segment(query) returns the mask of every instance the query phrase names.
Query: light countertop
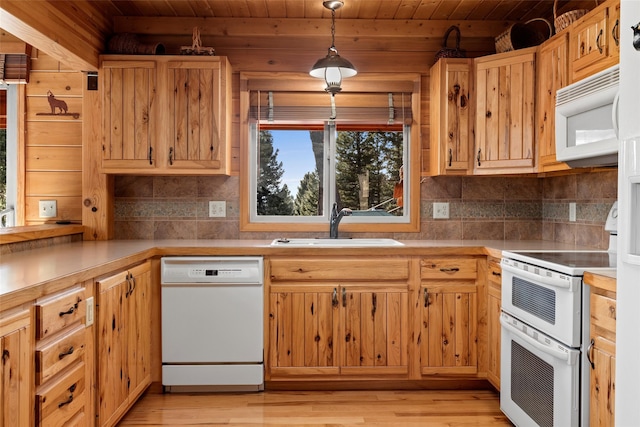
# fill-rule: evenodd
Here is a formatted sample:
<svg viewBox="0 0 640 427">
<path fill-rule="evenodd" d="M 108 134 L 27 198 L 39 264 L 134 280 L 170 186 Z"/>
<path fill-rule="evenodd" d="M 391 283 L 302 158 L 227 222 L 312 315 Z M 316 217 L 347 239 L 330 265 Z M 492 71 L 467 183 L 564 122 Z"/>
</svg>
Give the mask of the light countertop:
<svg viewBox="0 0 640 427">
<path fill-rule="evenodd" d="M 270 247 L 271 240 L 111 240 L 75 242 L 3 255 L 0 259 L 0 310 L 33 300 L 41 296 L 69 286 L 73 283 L 91 279 L 123 268 L 151 257 L 169 255 L 278 255 L 293 256 L 316 255 L 336 255 L 340 256 L 357 255 L 445 255 L 449 254 L 470 255 L 488 255 L 500 257 L 502 250 L 558 250 L 585 249 L 566 244 L 544 241 L 492 241 L 470 240 L 463 241 L 431 240 L 404 240 L 404 246 L 377 248 L 369 247 L 349 248 L 292 248 Z"/>
</svg>

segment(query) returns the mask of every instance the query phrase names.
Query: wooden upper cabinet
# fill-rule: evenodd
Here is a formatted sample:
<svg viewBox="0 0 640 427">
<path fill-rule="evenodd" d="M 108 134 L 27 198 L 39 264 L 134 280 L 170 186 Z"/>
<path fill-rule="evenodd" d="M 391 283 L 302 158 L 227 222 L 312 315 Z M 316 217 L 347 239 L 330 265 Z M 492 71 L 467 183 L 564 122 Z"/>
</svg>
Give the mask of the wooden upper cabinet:
<svg viewBox="0 0 640 427">
<path fill-rule="evenodd" d="M 474 59 L 475 70 L 476 106 L 475 134 L 476 141 L 473 162 L 474 174 L 528 173 L 534 171 L 534 128 L 536 47 L 509 52 Z"/>
<path fill-rule="evenodd" d="M 569 36 L 567 32 L 563 32 L 541 45 L 538 58 L 538 72 L 536 112 L 538 151 L 538 172 L 545 172 L 569 169 L 566 163 L 557 161 L 556 157 L 555 118 L 556 90 L 568 85 L 568 60 Z"/>
<path fill-rule="evenodd" d="M 158 140 L 154 135 L 158 124 L 155 120 L 157 70 L 155 61 L 149 60 L 103 60 L 101 72 L 103 96 L 103 125 L 104 141 L 102 146 L 103 158 L 103 169 L 147 170 L 158 167 L 154 150 Z"/>
<path fill-rule="evenodd" d="M 619 27 L 620 5 L 619 0 L 611 0 L 600 5 L 572 25 L 569 30 L 570 36 L 570 47 L 569 52 L 570 56 L 571 82 L 575 82 L 612 66 L 619 62 Z"/>
<path fill-rule="evenodd" d="M 177 169 L 196 169 L 228 173 L 230 166 L 227 143 L 227 136 L 230 131 L 230 114 L 226 111 L 231 102 L 231 86 L 230 67 L 225 57 L 215 57 L 205 61 L 180 60 L 182 61 L 168 61 L 168 79 L 171 92 L 169 97 L 168 122 L 171 139 L 168 144 L 168 168 L 172 170 Z"/>
<path fill-rule="evenodd" d="M 140 171 L 152 174 L 229 174 L 231 166 L 229 145 L 231 130 L 231 67 L 226 57 L 189 57 L 163 56 L 143 59 L 135 56 L 102 56 L 101 73 L 102 77 L 104 118 L 103 171 L 109 173 L 132 173 Z"/>
<path fill-rule="evenodd" d="M 431 175 L 464 175 L 470 171 L 470 147 L 472 146 L 473 120 L 471 105 L 471 96 L 473 80 L 473 63 L 472 59 L 444 58 L 437 61 L 431 69 L 430 74 L 430 156 L 431 162 L 430 171 Z"/>
</svg>

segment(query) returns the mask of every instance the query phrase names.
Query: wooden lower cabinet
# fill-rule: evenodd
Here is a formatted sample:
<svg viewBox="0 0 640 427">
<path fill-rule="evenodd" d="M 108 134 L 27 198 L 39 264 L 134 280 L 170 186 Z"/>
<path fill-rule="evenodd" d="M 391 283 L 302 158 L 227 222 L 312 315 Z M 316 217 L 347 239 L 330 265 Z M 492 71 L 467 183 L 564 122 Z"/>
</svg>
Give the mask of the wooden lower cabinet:
<svg viewBox="0 0 640 427">
<path fill-rule="evenodd" d="M 381 378 L 408 379 L 409 304 L 408 259 L 360 259 L 356 260 L 319 258 L 302 261 L 291 259 L 277 259 L 270 262 L 271 280 L 269 284 L 269 326 L 267 380 L 298 378 L 346 379 L 351 378 Z"/>
<path fill-rule="evenodd" d="M 614 408 L 615 404 L 615 363 L 616 353 L 615 349 L 616 303 L 616 293 L 611 291 L 592 286 L 590 298 L 590 344 L 588 348 L 588 356 L 591 363 L 590 376 L 590 426 L 595 427 L 615 426 Z"/>
<path fill-rule="evenodd" d="M 477 262 L 476 258 L 434 257 L 420 260 L 421 282 L 418 308 L 421 320 L 420 341 L 420 375 L 475 375 L 478 371 L 478 323 Z"/>
<path fill-rule="evenodd" d="M 29 427 L 33 425 L 32 415 L 32 375 L 33 371 L 32 358 L 33 353 L 31 311 L 27 308 L 14 309 L 0 314 L 0 427 Z"/>
<path fill-rule="evenodd" d="M 63 291 L 38 299 L 35 304 L 36 334 L 35 369 L 36 398 L 35 403 L 36 426 L 44 426 L 82 425 L 79 420 L 93 420 L 93 363 L 94 359 L 93 326 L 86 323 L 87 299 L 93 295 L 92 280 L 85 283 L 79 283 Z"/>
<path fill-rule="evenodd" d="M 305 284 L 289 286 L 272 285 L 270 295 L 270 307 L 269 324 L 271 339 L 269 349 L 269 377 L 288 376 L 347 376 L 390 375 L 406 377 L 408 373 L 407 353 L 408 325 L 408 290 L 406 284 L 377 286 L 363 283 L 346 285 L 334 284 Z"/>
<path fill-rule="evenodd" d="M 151 343 L 150 339 L 151 295 L 151 262 L 144 263 L 96 281 L 98 295 L 97 316 L 98 333 L 97 370 L 97 417 L 99 426 L 114 426 L 142 393 L 151 384 Z"/>
<path fill-rule="evenodd" d="M 500 389 L 500 363 L 501 341 L 501 327 L 500 323 L 501 303 L 501 272 L 500 259 L 489 256 L 488 261 L 487 296 L 487 378 L 492 385 L 498 390 Z"/>
</svg>

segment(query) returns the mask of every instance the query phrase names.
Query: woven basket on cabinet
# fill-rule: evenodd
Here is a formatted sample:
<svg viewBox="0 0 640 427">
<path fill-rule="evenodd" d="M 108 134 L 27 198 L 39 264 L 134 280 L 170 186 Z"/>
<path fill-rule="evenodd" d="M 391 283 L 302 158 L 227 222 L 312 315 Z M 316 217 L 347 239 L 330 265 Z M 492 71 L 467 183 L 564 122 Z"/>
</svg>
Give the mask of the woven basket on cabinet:
<svg viewBox="0 0 640 427">
<path fill-rule="evenodd" d="M 557 16 L 557 1 L 559 0 L 554 0 L 553 10 L 554 20 L 554 24 L 556 32 L 561 31 L 566 28 L 574 22 L 589 12 L 589 9 L 578 9 L 569 11 Z M 595 0 L 596 7 L 599 1 Z"/>
</svg>

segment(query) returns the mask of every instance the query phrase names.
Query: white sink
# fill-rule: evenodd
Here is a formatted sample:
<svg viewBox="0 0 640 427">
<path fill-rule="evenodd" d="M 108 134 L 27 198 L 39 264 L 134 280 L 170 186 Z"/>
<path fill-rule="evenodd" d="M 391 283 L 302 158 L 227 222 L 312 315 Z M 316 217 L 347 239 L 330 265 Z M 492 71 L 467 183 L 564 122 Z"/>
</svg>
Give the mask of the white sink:
<svg viewBox="0 0 640 427">
<path fill-rule="evenodd" d="M 270 246 L 281 247 L 378 247 L 403 246 L 404 244 L 393 239 L 387 238 L 341 238 L 337 239 L 323 238 L 282 238 L 280 239 L 276 239 L 271 242 Z"/>
</svg>

